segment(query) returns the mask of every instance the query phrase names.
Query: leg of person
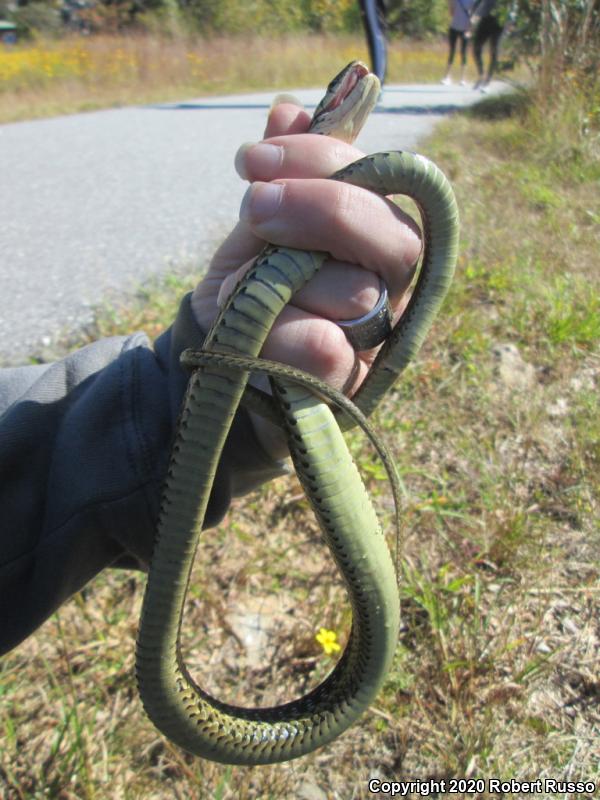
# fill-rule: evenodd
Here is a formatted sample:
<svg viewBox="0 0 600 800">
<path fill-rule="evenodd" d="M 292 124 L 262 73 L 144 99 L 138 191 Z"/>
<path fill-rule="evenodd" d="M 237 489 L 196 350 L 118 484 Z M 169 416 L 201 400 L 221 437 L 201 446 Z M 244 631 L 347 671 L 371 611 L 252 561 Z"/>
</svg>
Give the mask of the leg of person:
<svg viewBox="0 0 600 800">
<path fill-rule="evenodd" d="M 488 17 L 484 17 L 480 21 L 475 31 L 473 39 L 473 53 L 478 73 L 478 78 L 474 86 L 475 90 L 479 88 L 484 84 L 484 69 L 482 55 L 483 48 L 489 35 L 487 28 L 487 21 Z"/>
<path fill-rule="evenodd" d="M 492 17 L 490 23 L 490 30 L 489 34 L 490 44 L 490 53 L 489 64 L 485 84 L 489 84 L 497 68 L 499 47 L 503 29 L 496 17 Z"/>
<path fill-rule="evenodd" d="M 442 80 L 442 83 L 446 85 L 451 83 L 450 75 L 451 69 L 454 59 L 456 47 L 457 39 L 459 35 L 458 31 L 451 27 L 448 29 L 448 39 L 449 51 L 446 74 Z"/>
<path fill-rule="evenodd" d="M 468 40 L 466 31 L 460 32 L 461 44 L 461 61 L 460 82 L 461 86 L 465 84 L 465 72 L 467 61 L 467 56 Z"/>
<path fill-rule="evenodd" d="M 385 34 L 385 8 L 383 0 L 360 0 L 360 6 L 361 16 L 365 30 L 370 57 L 372 70 L 377 76 L 382 84 L 384 83 L 387 69 L 387 44 Z"/>
<path fill-rule="evenodd" d="M 376 0 L 376 12 L 378 24 L 378 28 L 379 48 L 378 46 L 380 61 L 381 61 L 380 68 L 381 74 L 380 79 L 382 86 L 386 78 L 387 72 L 387 56 L 388 52 L 387 35 L 387 0 Z"/>
</svg>

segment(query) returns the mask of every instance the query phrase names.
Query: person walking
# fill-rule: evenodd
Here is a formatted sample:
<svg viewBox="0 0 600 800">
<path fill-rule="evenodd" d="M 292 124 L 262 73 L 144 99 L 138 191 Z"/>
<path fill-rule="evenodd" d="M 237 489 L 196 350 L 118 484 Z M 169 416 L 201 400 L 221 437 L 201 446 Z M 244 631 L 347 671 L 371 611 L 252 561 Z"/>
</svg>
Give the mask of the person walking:
<svg viewBox="0 0 600 800">
<path fill-rule="evenodd" d="M 448 32 L 449 51 L 446 74 L 440 83 L 447 85 L 452 83 L 450 75 L 454 60 L 457 43 L 460 39 L 461 49 L 460 85 L 465 85 L 465 72 L 467 60 L 467 54 L 468 42 L 471 35 L 471 19 L 470 14 L 475 0 L 449 0 L 449 12 L 451 20 Z"/>
</svg>

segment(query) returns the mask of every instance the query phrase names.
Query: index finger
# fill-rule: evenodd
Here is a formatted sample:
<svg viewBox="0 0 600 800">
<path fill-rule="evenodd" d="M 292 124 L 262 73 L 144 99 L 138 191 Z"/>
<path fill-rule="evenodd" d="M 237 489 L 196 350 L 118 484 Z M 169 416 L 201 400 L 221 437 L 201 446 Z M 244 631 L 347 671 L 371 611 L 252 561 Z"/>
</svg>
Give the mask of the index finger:
<svg viewBox="0 0 600 800">
<path fill-rule="evenodd" d="M 270 111 L 265 129 L 264 138 L 267 138 L 292 134 L 299 134 L 308 132 L 312 117 L 300 104 L 288 95 L 281 95 L 275 98 L 274 103 Z"/>
</svg>

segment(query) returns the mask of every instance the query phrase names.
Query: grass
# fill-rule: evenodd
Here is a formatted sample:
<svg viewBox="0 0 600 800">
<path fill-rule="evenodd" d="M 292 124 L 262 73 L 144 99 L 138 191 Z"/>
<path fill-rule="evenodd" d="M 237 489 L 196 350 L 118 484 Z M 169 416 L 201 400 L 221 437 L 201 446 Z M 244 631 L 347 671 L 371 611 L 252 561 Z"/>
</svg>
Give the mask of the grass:
<svg viewBox="0 0 600 800">
<path fill-rule="evenodd" d="M 396 660 L 380 698 L 359 723 L 326 749 L 286 765 L 251 769 L 220 766 L 186 756 L 157 733 L 142 714 L 133 677 L 134 642 L 144 583 L 143 576 L 109 571 L 97 578 L 0 665 L 0 785 L 7 800 L 49 797 L 132 800 L 162 798 L 369 798 L 368 779 L 537 778 L 600 782 L 600 660 L 599 413 L 599 229 L 597 213 L 598 160 L 595 140 L 579 138 L 561 113 L 544 116 L 532 108 L 504 109 L 488 104 L 477 112 L 446 121 L 420 149 L 440 164 L 452 179 L 461 209 L 463 237 L 458 275 L 443 311 L 420 356 L 375 417 L 395 455 L 405 488 L 400 575 L 403 621 Z M 281 479 L 234 503 L 223 524 L 203 538 L 186 611 L 184 650 L 199 683 L 225 700 L 262 704 L 282 701 L 312 686 L 333 664 L 314 637 L 323 626 L 345 643 L 349 619 L 342 589 L 295 478 Z M 186 282 L 174 275 L 144 290 L 137 303 L 100 312 L 91 338 L 145 327 L 153 336 L 171 321 Z M 359 436 L 349 441 L 385 524 L 390 518 L 389 495 L 379 467 Z M 248 645 L 243 620 L 248 613 L 261 624 L 258 650 Z M 560 797 L 590 797 L 566 791 Z"/>
<path fill-rule="evenodd" d="M 302 88 L 322 85 L 344 64 L 355 58 L 368 59 L 364 36 L 291 35 L 262 39 L 253 36 L 200 38 L 166 38 L 146 34 L 128 37 L 107 35 L 38 42 L 0 49 L 0 123 L 102 108 L 251 90 L 272 90 L 282 86 Z M 390 49 L 390 80 L 409 82 L 436 81 L 443 74 L 446 56 L 445 43 L 425 44 L 397 42 Z"/>
</svg>

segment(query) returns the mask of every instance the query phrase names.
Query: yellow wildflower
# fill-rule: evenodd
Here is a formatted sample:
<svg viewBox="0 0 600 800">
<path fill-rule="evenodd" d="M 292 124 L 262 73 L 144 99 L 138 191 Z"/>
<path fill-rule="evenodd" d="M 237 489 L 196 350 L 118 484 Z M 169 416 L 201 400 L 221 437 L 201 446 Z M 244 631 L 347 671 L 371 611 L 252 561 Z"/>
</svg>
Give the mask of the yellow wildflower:
<svg viewBox="0 0 600 800">
<path fill-rule="evenodd" d="M 330 655 L 341 650 L 341 648 L 337 641 L 337 635 L 334 631 L 321 627 L 318 634 L 317 633 L 315 638 L 322 647 L 326 655 Z"/>
</svg>

